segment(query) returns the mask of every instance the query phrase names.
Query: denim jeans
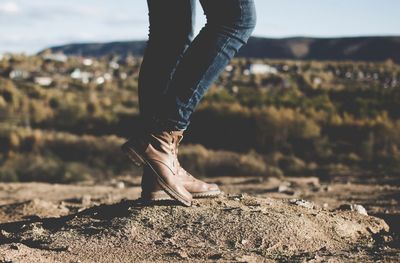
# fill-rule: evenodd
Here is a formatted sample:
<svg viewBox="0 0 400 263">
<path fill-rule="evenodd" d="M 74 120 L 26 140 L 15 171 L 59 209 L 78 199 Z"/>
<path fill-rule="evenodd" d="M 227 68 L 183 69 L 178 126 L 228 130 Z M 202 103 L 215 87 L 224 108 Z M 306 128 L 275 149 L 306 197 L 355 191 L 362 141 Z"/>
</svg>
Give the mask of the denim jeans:
<svg viewBox="0 0 400 263">
<path fill-rule="evenodd" d="M 190 117 L 198 104 L 208 89 L 243 45 L 246 44 L 256 24 L 256 16 L 254 0 L 200 0 L 207 22 L 198 35 L 193 39 L 196 0 L 148 0 L 149 16 L 150 25 L 149 30 L 149 37 L 143 59 L 139 76 L 139 101 L 141 117 L 149 129 L 170 130 L 185 130 L 190 122 Z"/>
</svg>

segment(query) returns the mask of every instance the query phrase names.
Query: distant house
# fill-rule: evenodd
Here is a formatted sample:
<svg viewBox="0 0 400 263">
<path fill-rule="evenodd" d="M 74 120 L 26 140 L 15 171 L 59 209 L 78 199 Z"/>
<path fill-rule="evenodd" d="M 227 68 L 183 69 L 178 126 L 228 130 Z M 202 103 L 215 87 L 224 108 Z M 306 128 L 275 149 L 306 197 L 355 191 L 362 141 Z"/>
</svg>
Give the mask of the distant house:
<svg viewBox="0 0 400 263">
<path fill-rule="evenodd" d="M 71 78 L 73 79 L 82 81 L 82 83 L 87 84 L 88 84 L 93 77 L 93 74 L 89 72 L 82 71 L 78 68 L 76 68 L 70 75 Z"/>
<path fill-rule="evenodd" d="M 64 63 L 66 62 L 68 58 L 67 57 L 65 54 L 61 53 L 51 53 L 49 54 L 43 54 L 42 57 L 44 60 L 57 62 Z"/>
<path fill-rule="evenodd" d="M 116 70 L 117 68 L 118 70 L 120 66 L 118 62 L 114 61 L 110 61 L 112 62 L 109 62 L 109 67 Z"/>
<path fill-rule="evenodd" d="M 233 71 L 234 67 L 233 66 L 229 64 L 229 66 L 228 64 L 225 69 L 228 73 L 229 72 Z"/>
<path fill-rule="evenodd" d="M 30 77 L 30 73 L 28 71 L 16 69 L 14 70 L 12 70 L 9 74 L 9 78 L 15 80 L 25 80 L 29 78 Z"/>
<path fill-rule="evenodd" d="M 320 86 L 322 84 L 323 80 L 321 78 L 317 77 L 316 76 L 313 80 L 314 87 L 315 86 Z"/>
<path fill-rule="evenodd" d="M 276 68 L 266 64 L 251 64 L 249 69 L 249 73 L 255 75 L 273 74 L 277 74 L 278 72 L 278 70 Z"/>
<path fill-rule="evenodd" d="M 93 59 L 88 58 L 84 58 L 82 61 L 82 64 L 85 66 L 92 66 L 93 64 Z"/>
<path fill-rule="evenodd" d="M 107 73 L 106 73 L 102 75 L 97 77 L 95 81 L 96 83 L 96 84 L 100 85 L 105 83 L 107 81 L 111 81 L 112 79 L 112 78 L 111 74 Z"/>
<path fill-rule="evenodd" d="M 4 53 L 0 54 L 0 60 L 6 60 L 7 61 L 11 59 L 12 55 L 9 53 Z"/>
<path fill-rule="evenodd" d="M 128 75 L 126 72 L 121 72 L 120 75 L 120 79 L 124 80 L 127 79 Z"/>
<path fill-rule="evenodd" d="M 35 83 L 41 86 L 46 87 L 50 86 L 53 82 L 53 79 L 49 77 L 41 76 L 39 77 L 35 77 L 34 80 Z"/>
<path fill-rule="evenodd" d="M 96 84 L 97 84 L 99 85 L 104 84 L 105 80 L 106 79 L 102 76 L 98 77 L 96 79 Z"/>
</svg>

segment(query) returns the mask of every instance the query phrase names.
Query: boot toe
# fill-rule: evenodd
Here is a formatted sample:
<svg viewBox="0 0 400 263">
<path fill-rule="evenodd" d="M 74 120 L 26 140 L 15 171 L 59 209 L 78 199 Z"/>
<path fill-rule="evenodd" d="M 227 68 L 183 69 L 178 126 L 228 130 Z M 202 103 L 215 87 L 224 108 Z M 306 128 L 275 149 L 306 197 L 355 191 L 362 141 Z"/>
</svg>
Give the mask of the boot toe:
<svg viewBox="0 0 400 263">
<path fill-rule="evenodd" d="M 208 187 L 208 191 L 219 191 L 220 190 L 218 185 L 214 183 L 209 184 L 207 185 Z"/>
</svg>

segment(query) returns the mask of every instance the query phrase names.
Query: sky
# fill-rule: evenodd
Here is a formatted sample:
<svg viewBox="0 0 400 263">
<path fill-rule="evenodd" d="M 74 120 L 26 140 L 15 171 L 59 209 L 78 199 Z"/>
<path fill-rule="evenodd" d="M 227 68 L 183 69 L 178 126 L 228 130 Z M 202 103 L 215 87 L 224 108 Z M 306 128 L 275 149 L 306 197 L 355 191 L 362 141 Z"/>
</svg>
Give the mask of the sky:
<svg viewBox="0 0 400 263">
<path fill-rule="evenodd" d="M 0 0 L 0 53 L 9 52 L 21 52 L 32 54 L 50 46 L 79 42 L 102 42 L 132 40 L 142 40 L 147 38 L 148 24 L 147 4 L 145 0 L 70 0 L 66 1 L 56 0 Z M 400 0 L 255 0 L 257 9 L 258 24 L 253 35 L 267 37 L 287 37 L 298 36 L 331 37 L 385 35 L 393 35 L 400 36 Z M 205 18 L 200 6 L 198 6 L 196 27 L 197 33 L 205 22 Z"/>
</svg>

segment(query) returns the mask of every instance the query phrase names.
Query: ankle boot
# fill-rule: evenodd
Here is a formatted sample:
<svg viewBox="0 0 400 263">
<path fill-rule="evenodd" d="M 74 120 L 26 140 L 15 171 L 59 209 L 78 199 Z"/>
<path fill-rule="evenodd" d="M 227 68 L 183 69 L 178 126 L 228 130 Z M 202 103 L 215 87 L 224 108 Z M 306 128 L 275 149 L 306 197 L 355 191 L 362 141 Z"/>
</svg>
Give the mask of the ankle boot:
<svg viewBox="0 0 400 263">
<path fill-rule="evenodd" d="M 165 132 L 156 132 L 135 136 L 129 139 L 126 143 L 121 146 L 122 149 L 135 164 L 139 166 L 144 165 L 144 171 L 152 171 L 149 174 L 161 189 L 168 195 L 174 199 L 187 206 L 191 206 L 192 196 L 186 189 L 180 177 L 178 176 L 179 168 L 176 156 L 176 141 L 177 136 L 175 131 L 169 132 L 163 131 Z"/>
<path fill-rule="evenodd" d="M 187 191 L 191 193 L 194 198 L 214 197 L 219 195 L 221 192 L 217 184 L 209 184 L 196 178 L 186 171 L 180 164 L 177 157 L 179 144 L 183 137 L 183 132 L 177 132 L 173 135 L 177 137 L 173 140 L 176 142 L 175 158 L 178 168 L 177 174 Z M 152 170 L 145 168 L 143 172 L 142 183 L 142 198 L 152 200 L 166 200 L 170 199 L 168 195 L 163 190 L 157 182 L 152 175 Z"/>
<path fill-rule="evenodd" d="M 217 184 L 210 184 L 197 179 L 188 173 L 187 175 L 181 172 L 178 176 L 181 177 L 182 182 L 186 190 L 190 192 L 193 198 L 208 198 L 220 196 L 221 192 Z M 162 188 L 157 182 L 152 175 L 153 171 L 145 168 L 143 173 L 142 182 L 141 184 L 142 188 L 141 198 L 147 200 L 170 200 L 171 198 Z"/>
</svg>

